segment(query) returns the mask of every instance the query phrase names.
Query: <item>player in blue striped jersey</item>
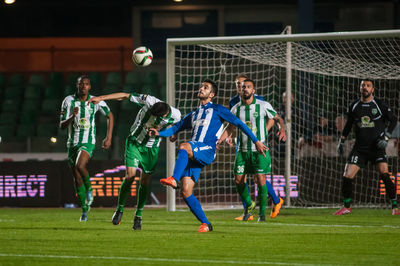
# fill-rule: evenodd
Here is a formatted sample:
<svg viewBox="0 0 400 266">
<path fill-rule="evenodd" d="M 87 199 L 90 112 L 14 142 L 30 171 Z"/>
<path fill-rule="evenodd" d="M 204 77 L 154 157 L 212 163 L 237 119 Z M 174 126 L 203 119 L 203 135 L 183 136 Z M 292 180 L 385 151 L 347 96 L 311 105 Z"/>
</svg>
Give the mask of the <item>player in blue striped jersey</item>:
<svg viewBox="0 0 400 266">
<path fill-rule="evenodd" d="M 216 152 L 216 144 L 223 130 L 223 122 L 226 121 L 240 128 L 253 142 L 258 152 L 264 154 L 268 148 L 261 142 L 256 137 L 247 126 L 236 117 L 226 108 L 221 105 L 212 103 L 211 100 L 217 94 L 218 88 L 214 81 L 206 79 L 200 88 L 198 94 L 200 100 L 201 106 L 192 112 L 188 114 L 179 122 L 170 128 L 159 132 L 155 129 L 150 129 L 150 134 L 158 135 L 163 137 L 167 137 L 186 129 L 191 129 L 192 135 L 191 141 L 185 142 L 180 144 L 174 171 L 172 176 L 160 180 L 161 184 L 175 188 L 179 187 L 178 184 L 182 179 L 182 193 L 184 200 L 189 207 L 191 211 L 202 224 L 198 232 L 207 232 L 212 231 L 212 227 L 204 213 L 200 203 L 193 194 L 193 188 L 199 177 L 202 168 L 207 165 L 212 163 L 215 158 Z"/>
</svg>

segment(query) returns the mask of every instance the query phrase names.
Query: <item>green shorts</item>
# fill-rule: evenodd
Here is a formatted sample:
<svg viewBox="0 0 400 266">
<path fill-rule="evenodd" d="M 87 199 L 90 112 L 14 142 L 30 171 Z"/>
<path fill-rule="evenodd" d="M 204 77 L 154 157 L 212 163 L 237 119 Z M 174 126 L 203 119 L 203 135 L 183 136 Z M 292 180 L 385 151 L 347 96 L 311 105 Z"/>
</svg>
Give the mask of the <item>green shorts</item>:
<svg viewBox="0 0 400 266">
<path fill-rule="evenodd" d="M 125 153 L 125 163 L 126 167 L 132 167 L 136 168 L 139 167 L 147 174 L 152 174 L 155 169 L 158 157 L 159 147 L 150 148 L 137 142 L 130 137 L 126 138 Z"/>
<path fill-rule="evenodd" d="M 71 147 L 70 146 L 67 150 L 68 158 L 68 162 L 69 166 L 72 166 L 76 164 L 76 160 L 79 153 L 82 150 L 86 151 L 89 155 L 91 158 L 93 154 L 93 150 L 95 149 L 95 145 L 93 144 L 87 143 L 83 143 L 85 144 L 81 144 Z"/>
<path fill-rule="evenodd" d="M 257 152 L 251 152 L 253 151 L 246 152 L 242 152 L 238 151 L 235 158 L 234 167 L 234 175 L 253 174 L 267 174 L 271 172 L 271 160 L 270 155 L 268 151 L 265 152 L 265 157 Z"/>
</svg>

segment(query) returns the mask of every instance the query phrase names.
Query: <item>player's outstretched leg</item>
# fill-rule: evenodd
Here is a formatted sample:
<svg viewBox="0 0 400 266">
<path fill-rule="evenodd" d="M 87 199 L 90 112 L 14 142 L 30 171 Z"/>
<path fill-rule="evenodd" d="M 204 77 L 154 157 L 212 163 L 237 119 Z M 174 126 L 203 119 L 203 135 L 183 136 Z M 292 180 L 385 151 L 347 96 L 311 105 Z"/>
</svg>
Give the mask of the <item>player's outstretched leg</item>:
<svg viewBox="0 0 400 266">
<path fill-rule="evenodd" d="M 180 148 L 178 152 L 177 158 L 175 164 L 173 174 L 171 177 L 160 179 L 160 183 L 165 186 L 169 186 L 175 189 L 179 188 L 179 182 L 182 175 L 188 163 L 188 153 L 185 149 L 181 148 Z M 191 144 L 186 144 L 189 145 Z"/>
<path fill-rule="evenodd" d="M 243 215 L 242 220 L 243 221 L 248 221 L 250 216 L 256 205 L 255 202 L 252 201 L 249 193 L 244 183 L 238 183 L 240 184 L 236 184 L 237 191 L 243 201 L 245 201 L 246 205 L 246 209 Z"/>
</svg>

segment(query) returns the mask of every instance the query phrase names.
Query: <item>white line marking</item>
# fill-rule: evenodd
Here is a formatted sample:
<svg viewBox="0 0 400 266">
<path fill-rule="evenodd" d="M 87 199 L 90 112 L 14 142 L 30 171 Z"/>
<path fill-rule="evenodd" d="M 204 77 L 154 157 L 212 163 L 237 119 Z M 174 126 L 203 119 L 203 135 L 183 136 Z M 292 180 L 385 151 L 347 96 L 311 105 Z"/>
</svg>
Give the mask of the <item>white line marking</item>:
<svg viewBox="0 0 400 266">
<path fill-rule="evenodd" d="M 203 264 L 207 263 L 214 264 L 232 264 L 269 265 L 292 265 L 305 266 L 328 265 L 332 264 L 321 264 L 291 263 L 267 261 L 238 261 L 214 260 L 207 260 L 185 259 L 161 258 L 135 257 L 119 257 L 113 256 L 109 257 L 105 256 L 77 256 L 63 255 L 29 254 L 8 254 L 0 253 L 0 257 L 17 257 L 44 258 L 67 259 L 87 259 L 110 260 L 120 260 L 143 261 L 168 262 L 183 263 L 190 263 Z"/>
</svg>

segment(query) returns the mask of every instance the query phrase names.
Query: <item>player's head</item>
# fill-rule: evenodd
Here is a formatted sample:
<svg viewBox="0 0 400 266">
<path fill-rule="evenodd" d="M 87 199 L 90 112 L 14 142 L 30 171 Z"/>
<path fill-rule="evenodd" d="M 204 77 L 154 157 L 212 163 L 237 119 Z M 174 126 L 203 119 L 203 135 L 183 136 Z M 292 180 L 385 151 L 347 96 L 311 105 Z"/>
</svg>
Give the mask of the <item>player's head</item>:
<svg viewBox="0 0 400 266">
<path fill-rule="evenodd" d="M 90 89 L 91 89 L 91 85 L 90 78 L 86 75 L 80 75 L 82 76 L 78 77 L 76 87 L 77 85 L 78 95 L 87 95 Z"/>
<path fill-rule="evenodd" d="M 218 87 L 216 83 L 213 81 L 209 79 L 205 79 L 202 83 L 202 85 L 199 90 L 198 97 L 201 100 L 207 100 L 207 98 L 210 102 L 212 98 L 216 96 L 218 91 Z"/>
<path fill-rule="evenodd" d="M 253 80 L 249 79 L 245 79 L 242 84 L 242 86 L 241 95 L 242 99 L 247 100 L 251 98 L 254 95 L 255 91 L 255 84 Z"/>
<path fill-rule="evenodd" d="M 360 92 L 363 99 L 367 99 L 371 97 L 374 91 L 374 84 L 373 80 L 369 79 L 363 79 L 360 84 Z"/>
<path fill-rule="evenodd" d="M 235 84 L 237 89 L 237 93 L 240 94 L 242 88 L 242 84 L 244 80 L 248 79 L 247 75 L 246 75 L 242 73 L 238 75 L 237 75 L 235 80 Z"/>
<path fill-rule="evenodd" d="M 151 115 L 158 117 L 164 117 L 168 115 L 170 111 L 170 108 L 168 104 L 160 101 L 160 102 L 155 103 L 151 108 L 150 111 Z"/>
</svg>

